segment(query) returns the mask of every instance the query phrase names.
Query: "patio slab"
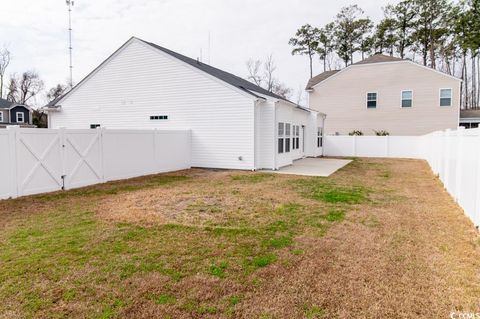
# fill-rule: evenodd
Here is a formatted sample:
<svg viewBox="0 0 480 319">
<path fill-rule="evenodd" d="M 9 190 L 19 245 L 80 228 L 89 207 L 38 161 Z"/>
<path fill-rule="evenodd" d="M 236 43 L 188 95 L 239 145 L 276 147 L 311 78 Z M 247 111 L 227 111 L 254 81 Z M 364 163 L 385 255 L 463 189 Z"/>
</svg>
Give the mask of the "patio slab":
<svg viewBox="0 0 480 319">
<path fill-rule="evenodd" d="M 316 158 L 306 158 L 295 161 L 292 165 L 284 167 L 279 170 L 270 172 L 274 173 L 283 174 L 297 175 L 308 176 L 316 176 L 327 177 L 334 173 L 351 162 L 351 160 L 338 159 Z"/>
</svg>

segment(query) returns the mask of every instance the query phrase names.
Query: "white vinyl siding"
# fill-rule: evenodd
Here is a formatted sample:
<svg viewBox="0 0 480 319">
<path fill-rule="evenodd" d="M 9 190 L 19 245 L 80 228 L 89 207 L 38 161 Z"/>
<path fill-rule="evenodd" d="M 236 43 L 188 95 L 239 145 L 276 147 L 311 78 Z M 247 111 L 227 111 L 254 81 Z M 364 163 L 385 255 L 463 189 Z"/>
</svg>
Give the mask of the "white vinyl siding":
<svg viewBox="0 0 480 319">
<path fill-rule="evenodd" d="M 64 127 L 73 128 L 88 128 L 91 123 L 100 123 L 102 127 L 113 128 L 144 129 L 148 128 L 171 129 L 192 129 L 192 167 L 201 167 L 244 169 L 254 169 L 254 99 L 238 92 L 228 85 L 201 72 L 162 52 L 137 41 L 133 41 L 61 102 L 62 111 L 49 113 L 52 128 Z M 151 115 L 169 115 L 169 120 L 150 120 Z"/>
</svg>

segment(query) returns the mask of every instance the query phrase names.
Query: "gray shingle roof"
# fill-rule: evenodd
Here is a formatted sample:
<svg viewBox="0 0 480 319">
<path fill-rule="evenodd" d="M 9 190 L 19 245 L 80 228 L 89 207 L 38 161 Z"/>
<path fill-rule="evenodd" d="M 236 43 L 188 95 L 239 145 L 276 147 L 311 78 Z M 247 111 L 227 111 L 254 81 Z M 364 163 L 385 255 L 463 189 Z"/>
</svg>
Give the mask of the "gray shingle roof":
<svg viewBox="0 0 480 319">
<path fill-rule="evenodd" d="M 153 43 L 139 39 L 141 41 L 176 58 L 221 80 L 246 92 L 258 97 L 255 93 L 258 93 L 278 99 L 289 101 L 282 97 L 260 87 L 244 79 L 232 74 L 191 58 L 165 48 Z"/>
<path fill-rule="evenodd" d="M 291 103 L 300 107 L 295 103 L 284 98 L 250 82 L 242 78 L 191 58 L 185 56 L 178 53 L 155 44 L 135 37 L 132 37 L 144 43 L 164 52 L 202 71 L 211 75 L 255 97 L 262 97 L 257 94 L 268 96 Z M 47 108 L 58 108 L 57 103 L 73 90 L 69 90 L 69 91 L 46 105 Z M 121 49 L 121 48 L 116 51 L 99 66 L 89 74 L 91 74 L 99 68 L 117 52 Z M 77 86 L 86 80 L 89 76 L 89 75 L 85 78 L 76 85 Z"/>
<path fill-rule="evenodd" d="M 9 109 L 14 103 L 10 101 L 4 99 L 0 99 L 0 109 Z"/>
<path fill-rule="evenodd" d="M 375 54 L 375 55 L 368 57 L 368 58 L 358 62 L 354 63 L 353 65 L 371 64 L 376 63 L 394 62 L 403 61 L 409 61 L 400 58 L 394 57 L 387 55 L 379 54 Z"/>
<path fill-rule="evenodd" d="M 330 71 L 326 71 L 310 79 L 307 85 L 306 89 L 308 90 L 312 88 L 315 85 L 325 80 L 331 76 L 339 72 L 339 70 L 334 70 Z"/>
<path fill-rule="evenodd" d="M 352 65 L 372 64 L 377 63 L 396 62 L 401 61 L 409 61 L 403 59 L 386 55 L 380 54 L 376 54 L 367 58 Z M 334 70 L 332 71 L 327 71 L 320 74 L 310 79 L 307 85 L 306 89 L 308 90 L 317 84 L 325 80 L 335 74 L 341 70 Z"/>
</svg>

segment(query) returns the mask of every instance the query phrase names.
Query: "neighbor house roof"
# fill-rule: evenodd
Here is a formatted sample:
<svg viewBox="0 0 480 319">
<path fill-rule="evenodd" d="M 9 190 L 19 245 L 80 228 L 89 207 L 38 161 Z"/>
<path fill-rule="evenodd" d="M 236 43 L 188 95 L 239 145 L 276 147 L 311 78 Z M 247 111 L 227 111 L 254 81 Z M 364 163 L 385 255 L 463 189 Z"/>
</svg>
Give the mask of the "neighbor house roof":
<svg viewBox="0 0 480 319">
<path fill-rule="evenodd" d="M 260 95 L 268 96 L 280 100 L 286 101 L 299 107 L 297 104 L 283 97 L 273 93 L 258 86 L 249 81 L 237 76 L 204 63 L 188 57 L 150 42 L 134 37 L 131 39 L 135 39 L 144 43 L 173 57 L 214 77 L 235 87 L 248 94 L 257 98 L 262 98 Z M 72 91 L 73 89 L 49 103 L 46 107 L 49 108 L 58 108 L 57 103 Z M 87 77 L 77 84 L 77 86 L 89 77 L 88 75 Z M 105 61 L 109 60 L 112 55 Z M 102 66 L 100 65 L 97 69 Z"/>
<path fill-rule="evenodd" d="M 375 54 L 361 61 L 355 63 L 352 65 L 359 65 L 366 64 L 381 63 L 392 62 L 405 61 L 409 61 L 403 59 L 387 55 L 379 54 Z"/>
<path fill-rule="evenodd" d="M 3 99 L 0 98 L 0 109 L 7 109 L 11 108 L 11 107 L 14 103 L 10 101 Z"/>
<path fill-rule="evenodd" d="M 339 72 L 341 70 L 334 70 L 330 71 L 326 71 L 310 79 L 307 85 L 306 89 L 308 90 L 312 88 L 315 85 L 325 80 L 331 76 Z"/>
<path fill-rule="evenodd" d="M 351 64 L 354 65 L 370 64 L 379 63 L 393 62 L 404 61 L 410 61 L 390 56 L 381 54 L 376 54 L 361 61 Z M 327 71 L 320 74 L 310 79 L 305 90 L 309 90 L 319 83 L 322 82 L 337 73 L 342 70 L 334 70 L 332 71 Z"/>
<path fill-rule="evenodd" d="M 460 118 L 463 119 L 480 119 L 480 109 L 471 109 L 467 110 L 460 110 Z"/>
</svg>

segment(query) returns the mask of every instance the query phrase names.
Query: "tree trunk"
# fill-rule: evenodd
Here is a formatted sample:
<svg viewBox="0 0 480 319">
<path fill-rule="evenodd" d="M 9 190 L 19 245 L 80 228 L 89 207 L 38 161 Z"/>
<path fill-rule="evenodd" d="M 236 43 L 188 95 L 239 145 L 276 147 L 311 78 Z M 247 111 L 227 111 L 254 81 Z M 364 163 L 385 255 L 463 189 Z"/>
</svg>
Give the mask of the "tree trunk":
<svg viewBox="0 0 480 319">
<path fill-rule="evenodd" d="M 314 77 L 313 76 L 313 64 L 312 66 L 313 62 L 312 59 L 312 55 L 309 55 L 309 59 L 310 71 L 310 78 Z"/>
<path fill-rule="evenodd" d="M 463 68 L 462 72 L 464 87 L 464 105 L 465 109 L 468 109 L 469 104 L 468 87 L 468 83 L 467 78 L 468 80 L 468 75 L 466 61 L 466 52 L 464 52 L 463 57 Z"/>
<path fill-rule="evenodd" d="M 475 108 L 477 106 L 476 101 L 476 77 L 475 62 L 475 58 L 473 50 L 472 50 L 471 54 L 472 74 L 471 81 L 472 79 L 472 86 L 471 84 L 472 91 L 471 102 L 472 108 Z"/>
<path fill-rule="evenodd" d="M 0 76 L 0 98 L 3 98 L 3 76 L 4 75 Z"/>
</svg>

